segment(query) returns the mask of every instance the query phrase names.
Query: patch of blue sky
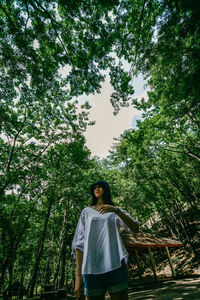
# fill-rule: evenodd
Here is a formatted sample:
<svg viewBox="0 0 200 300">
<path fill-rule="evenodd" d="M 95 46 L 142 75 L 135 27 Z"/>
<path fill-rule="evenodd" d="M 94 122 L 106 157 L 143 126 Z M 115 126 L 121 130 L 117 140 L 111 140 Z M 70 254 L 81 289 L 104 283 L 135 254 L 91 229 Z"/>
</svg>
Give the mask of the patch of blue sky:
<svg viewBox="0 0 200 300">
<path fill-rule="evenodd" d="M 145 99 L 147 96 L 147 92 L 149 89 L 149 87 L 147 83 L 147 80 L 145 80 L 142 74 L 140 74 L 136 77 L 132 78 L 131 83 L 134 89 L 134 98 L 138 98 L 138 101 L 144 97 Z M 144 112 L 139 112 L 138 110 L 138 113 L 133 115 L 131 126 L 132 128 L 137 129 L 137 121 L 142 119 L 142 113 Z M 126 72 L 130 72 L 131 66 L 132 65 L 125 60 L 123 60 L 122 63 L 123 63 L 123 67 Z"/>
<path fill-rule="evenodd" d="M 140 74 L 136 77 L 132 78 L 131 83 L 134 89 L 134 97 L 138 97 L 146 91 L 148 90 L 148 88 L 147 81 L 143 78 L 142 74 Z M 124 71 L 129 72 L 130 72 L 131 66 L 132 65 L 125 60 L 123 58 L 122 61 Z"/>
<path fill-rule="evenodd" d="M 134 115 L 132 120 L 131 127 L 135 129 L 137 129 L 137 121 L 140 120 L 141 120 L 142 116 L 142 114 L 136 114 L 138 115 Z"/>
</svg>

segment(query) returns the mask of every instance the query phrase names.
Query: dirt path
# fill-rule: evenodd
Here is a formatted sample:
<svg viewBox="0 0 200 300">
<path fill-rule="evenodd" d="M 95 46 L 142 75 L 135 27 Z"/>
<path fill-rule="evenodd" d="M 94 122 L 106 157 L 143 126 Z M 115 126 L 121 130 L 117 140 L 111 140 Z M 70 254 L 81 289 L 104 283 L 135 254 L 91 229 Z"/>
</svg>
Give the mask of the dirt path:
<svg viewBox="0 0 200 300">
<path fill-rule="evenodd" d="M 151 287 L 144 288 L 146 287 L 144 287 L 140 289 L 137 288 L 137 290 L 132 289 L 129 294 L 129 300 L 145 300 L 143 299 L 150 300 L 154 299 L 165 300 L 180 300 L 184 299 L 193 300 L 200 300 L 200 278 L 189 278 L 185 279 L 180 279 L 167 281 L 160 283 L 156 286 L 151 288 Z"/>
</svg>

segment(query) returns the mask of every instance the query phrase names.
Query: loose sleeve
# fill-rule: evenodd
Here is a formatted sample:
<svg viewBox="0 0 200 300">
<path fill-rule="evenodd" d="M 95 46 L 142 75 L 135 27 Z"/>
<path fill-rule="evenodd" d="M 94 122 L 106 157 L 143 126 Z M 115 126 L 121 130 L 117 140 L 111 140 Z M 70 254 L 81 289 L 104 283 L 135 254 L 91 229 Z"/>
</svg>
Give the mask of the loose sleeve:
<svg viewBox="0 0 200 300">
<path fill-rule="evenodd" d="M 119 229 L 120 231 L 120 229 L 124 230 L 128 233 L 132 233 L 128 226 L 126 225 L 118 215 L 116 215 L 116 222 Z M 126 211 L 122 209 L 120 209 L 123 213 L 129 216 L 133 221 L 138 223 L 139 225 L 140 223 L 136 217 L 135 221 L 132 216 Z"/>
<path fill-rule="evenodd" d="M 75 250 L 78 249 L 82 251 L 83 253 L 84 248 L 84 244 L 85 226 L 85 218 L 84 211 L 82 211 L 77 225 L 74 237 L 72 243 L 72 253 L 71 253 L 75 259 Z"/>
</svg>

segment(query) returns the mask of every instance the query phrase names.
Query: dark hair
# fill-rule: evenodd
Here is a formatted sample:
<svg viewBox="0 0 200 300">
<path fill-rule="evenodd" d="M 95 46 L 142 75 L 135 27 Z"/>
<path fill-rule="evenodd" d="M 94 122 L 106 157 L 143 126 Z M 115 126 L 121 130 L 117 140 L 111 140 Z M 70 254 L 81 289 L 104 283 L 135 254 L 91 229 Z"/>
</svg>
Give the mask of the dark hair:
<svg viewBox="0 0 200 300">
<path fill-rule="evenodd" d="M 95 197 L 94 192 L 94 190 L 97 185 L 102 187 L 104 192 L 103 196 L 103 200 L 104 204 L 114 205 L 114 206 L 116 205 L 112 202 L 111 197 L 110 187 L 108 183 L 102 180 L 100 180 L 94 183 L 90 186 L 90 192 L 92 197 L 92 201 L 91 206 L 93 206 L 97 204 L 97 200 L 99 200 Z"/>
</svg>

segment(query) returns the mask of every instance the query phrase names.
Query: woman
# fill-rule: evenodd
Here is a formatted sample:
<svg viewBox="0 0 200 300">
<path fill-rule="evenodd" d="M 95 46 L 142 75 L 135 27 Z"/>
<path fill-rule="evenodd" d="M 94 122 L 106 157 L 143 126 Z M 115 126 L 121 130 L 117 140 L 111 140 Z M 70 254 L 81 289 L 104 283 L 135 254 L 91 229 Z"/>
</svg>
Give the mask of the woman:
<svg viewBox="0 0 200 300">
<path fill-rule="evenodd" d="M 115 206 L 111 199 L 110 188 L 107 182 L 103 181 L 98 181 L 91 185 L 92 204 L 88 207 L 84 208 L 81 213 L 72 244 L 72 252 L 76 260 L 76 269 L 75 292 L 78 299 L 84 299 L 84 295 L 87 296 L 87 300 L 104 300 L 106 291 L 108 291 L 112 300 L 124 300 L 128 299 L 128 280 L 126 264 L 128 259 L 128 253 L 125 248 L 121 239 L 119 232 L 120 227 L 122 227 L 127 231 L 137 233 L 139 229 L 138 222 L 133 220 L 131 216 L 125 211 Z"/>
</svg>

